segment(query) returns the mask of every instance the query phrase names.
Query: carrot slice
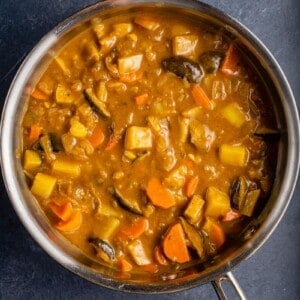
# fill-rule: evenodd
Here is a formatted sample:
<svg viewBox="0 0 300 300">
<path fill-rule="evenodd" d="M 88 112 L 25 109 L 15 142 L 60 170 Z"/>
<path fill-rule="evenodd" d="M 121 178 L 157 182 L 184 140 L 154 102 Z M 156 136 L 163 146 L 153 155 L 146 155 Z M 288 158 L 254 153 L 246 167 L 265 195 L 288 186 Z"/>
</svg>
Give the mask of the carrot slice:
<svg viewBox="0 0 300 300">
<path fill-rule="evenodd" d="M 183 229 L 180 223 L 177 223 L 171 227 L 167 233 L 163 241 L 163 249 L 164 253 L 166 256 L 168 258 L 172 261 L 180 263 L 184 263 L 190 261 L 190 257 L 185 239 L 185 237 Z"/>
<path fill-rule="evenodd" d="M 37 124 L 34 124 L 30 127 L 29 132 L 29 140 L 32 142 L 36 141 L 39 137 L 40 136 L 42 131 L 42 127 Z"/>
<path fill-rule="evenodd" d="M 237 74 L 239 70 L 240 60 L 239 54 L 237 50 L 233 45 L 231 43 L 226 53 L 223 63 L 221 67 L 221 72 L 228 75 L 235 75 Z"/>
<path fill-rule="evenodd" d="M 131 271 L 133 267 L 132 268 L 132 264 L 131 264 L 124 258 L 122 258 L 118 261 L 118 265 L 121 271 L 123 272 L 127 272 Z"/>
<path fill-rule="evenodd" d="M 148 99 L 149 97 L 148 93 L 146 93 L 135 97 L 135 101 L 138 106 L 142 106 L 146 104 L 147 104 Z"/>
<path fill-rule="evenodd" d="M 146 192 L 149 198 L 153 205 L 166 209 L 171 207 L 175 205 L 175 201 L 172 195 L 161 183 L 158 178 L 154 177 L 152 177 L 149 181 L 146 190 Z"/>
<path fill-rule="evenodd" d="M 96 125 L 93 130 L 91 136 L 90 135 L 89 140 L 93 147 L 96 148 L 102 144 L 104 140 L 105 136 L 102 129 L 99 125 Z"/>
<path fill-rule="evenodd" d="M 36 99 L 39 100 L 47 100 L 49 96 L 47 94 L 36 88 L 34 88 L 31 93 L 31 96 Z"/>
<path fill-rule="evenodd" d="M 120 236 L 121 240 L 135 239 L 141 236 L 144 232 L 148 230 L 149 226 L 149 222 L 147 218 L 142 217 L 137 219 L 127 227 L 123 228 L 120 233 L 119 238 Z"/>
<path fill-rule="evenodd" d="M 67 202 L 61 205 L 59 205 L 54 202 L 50 202 L 48 205 L 52 212 L 63 221 L 67 221 L 71 216 L 73 212 L 73 210 L 71 202 Z"/>
<path fill-rule="evenodd" d="M 61 221 L 55 225 L 53 226 L 56 228 L 61 231 L 66 232 L 72 232 L 76 230 L 81 226 L 82 220 L 82 213 L 79 211 L 74 211 L 71 216 L 67 221 Z"/>
<path fill-rule="evenodd" d="M 142 271 L 148 272 L 151 273 L 156 273 L 158 269 L 157 265 L 155 264 L 147 264 L 149 265 L 145 265 L 140 267 Z"/>
<path fill-rule="evenodd" d="M 185 165 L 190 169 L 194 168 L 195 166 L 195 162 L 188 158 L 184 159 L 183 160 L 183 164 Z"/>
<path fill-rule="evenodd" d="M 236 211 L 235 211 L 231 209 L 230 211 L 226 213 L 224 217 L 223 216 L 222 221 L 227 222 L 227 221 L 231 221 L 241 217 L 241 214 Z"/>
<path fill-rule="evenodd" d="M 158 247 L 155 247 L 154 252 L 154 257 L 157 263 L 160 265 L 164 266 L 168 265 L 168 261 L 167 260 L 163 254 L 160 247 L 156 246 Z"/>
<path fill-rule="evenodd" d="M 197 84 L 193 84 L 192 87 L 192 94 L 194 99 L 197 104 L 205 108 L 206 109 L 210 110 L 214 109 L 215 105 L 215 102 L 209 99 L 207 95 L 203 89 Z"/>
<path fill-rule="evenodd" d="M 209 218 L 208 217 L 203 227 L 203 230 L 208 233 L 209 238 L 214 245 L 215 245 L 217 249 L 221 247 L 224 244 L 225 240 L 225 236 L 224 232 L 222 228 L 217 222 L 212 220 Z"/>
<path fill-rule="evenodd" d="M 111 135 L 109 140 L 105 148 L 105 151 L 110 151 L 112 150 L 118 145 L 120 138 L 118 138 L 113 135 Z"/>
<path fill-rule="evenodd" d="M 197 176 L 191 176 L 193 177 L 189 178 L 185 185 L 185 194 L 188 198 L 194 195 L 196 191 L 199 181 L 199 177 Z"/>
</svg>

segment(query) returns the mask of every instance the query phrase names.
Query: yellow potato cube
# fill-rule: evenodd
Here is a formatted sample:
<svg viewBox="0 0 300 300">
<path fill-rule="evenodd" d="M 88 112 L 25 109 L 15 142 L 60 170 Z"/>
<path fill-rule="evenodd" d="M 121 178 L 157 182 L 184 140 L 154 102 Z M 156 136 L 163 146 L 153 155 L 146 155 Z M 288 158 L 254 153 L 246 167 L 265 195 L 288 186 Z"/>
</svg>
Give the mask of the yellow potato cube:
<svg viewBox="0 0 300 300">
<path fill-rule="evenodd" d="M 74 137 L 81 138 L 85 138 L 87 135 L 88 131 L 86 127 L 80 122 L 76 119 L 72 118 L 70 122 L 71 123 L 70 132 Z"/>
<path fill-rule="evenodd" d="M 31 150 L 26 150 L 24 155 L 24 159 L 23 166 L 25 170 L 32 170 L 37 168 L 41 165 L 42 161 L 38 152 Z"/>
<path fill-rule="evenodd" d="M 71 91 L 61 84 L 58 84 L 55 93 L 55 98 L 57 103 L 64 104 L 69 104 L 73 103 L 74 99 L 72 95 Z"/>
<path fill-rule="evenodd" d="M 219 150 L 219 158 L 222 163 L 234 166 L 242 167 L 246 166 L 248 159 L 248 151 L 246 147 L 244 146 L 238 146 L 226 144 L 222 144 Z"/>
<path fill-rule="evenodd" d="M 125 36 L 132 31 L 133 27 L 132 23 L 118 23 L 113 25 L 114 33 L 119 37 L 123 37 Z"/>
<path fill-rule="evenodd" d="M 200 220 L 205 202 L 199 195 L 194 195 L 190 201 L 187 207 L 184 212 L 184 216 L 190 221 L 190 223 L 194 224 Z"/>
<path fill-rule="evenodd" d="M 206 195 L 206 199 L 205 216 L 213 217 L 218 218 L 216 217 L 224 216 L 231 209 L 230 204 L 230 200 L 229 196 L 225 193 L 214 187 L 209 187 L 207 190 Z"/>
<path fill-rule="evenodd" d="M 222 111 L 223 112 L 221 112 L 224 118 L 234 126 L 238 128 L 242 126 L 244 123 L 246 119 L 245 115 L 237 103 L 231 103 L 224 107 Z"/>
<path fill-rule="evenodd" d="M 94 227 L 94 235 L 104 240 L 108 241 L 112 236 L 120 225 L 120 221 L 118 218 L 111 216 L 108 217 L 102 216 L 101 220 L 99 217 L 99 222 L 96 223 Z"/>
<path fill-rule="evenodd" d="M 173 51 L 174 55 L 178 55 L 187 56 L 192 55 L 194 51 L 198 42 L 198 37 L 195 35 L 180 35 L 182 36 L 177 36 L 173 38 Z"/>
<path fill-rule="evenodd" d="M 57 180 L 55 177 L 42 173 L 37 173 L 34 179 L 31 189 L 31 191 L 34 195 L 39 196 L 46 199 L 47 198 L 49 198 L 53 191 L 55 187 Z"/>
<path fill-rule="evenodd" d="M 54 161 L 52 167 L 53 172 L 59 173 L 64 175 L 69 176 L 74 178 L 79 176 L 81 171 L 81 168 L 79 163 L 65 160 L 66 159 L 58 159 Z"/>
<path fill-rule="evenodd" d="M 152 147 L 152 133 L 150 128 L 146 127 L 145 127 L 132 126 L 127 129 L 125 139 L 125 149 L 128 150 L 135 150 L 148 149 Z"/>
<path fill-rule="evenodd" d="M 137 54 L 139 55 L 135 55 L 118 59 L 118 62 L 119 74 L 122 75 L 130 73 L 133 73 L 137 71 L 141 68 L 142 61 L 143 59 L 143 55 L 141 54 Z"/>
</svg>

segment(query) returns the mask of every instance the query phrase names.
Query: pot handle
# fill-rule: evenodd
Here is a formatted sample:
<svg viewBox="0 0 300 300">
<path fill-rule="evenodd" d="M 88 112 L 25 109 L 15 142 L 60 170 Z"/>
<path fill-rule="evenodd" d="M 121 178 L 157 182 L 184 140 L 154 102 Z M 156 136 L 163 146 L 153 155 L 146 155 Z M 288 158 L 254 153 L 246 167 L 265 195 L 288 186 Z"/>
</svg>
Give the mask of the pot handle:
<svg viewBox="0 0 300 300">
<path fill-rule="evenodd" d="M 227 300 L 228 298 L 226 295 L 226 291 L 228 288 L 226 289 L 225 290 L 221 283 L 227 282 L 232 286 L 239 299 L 243 300 L 247 300 L 247 299 L 243 291 L 238 282 L 234 276 L 231 272 L 227 272 L 227 273 L 218 278 L 212 282 L 213 285 L 218 295 L 220 300 Z"/>
</svg>

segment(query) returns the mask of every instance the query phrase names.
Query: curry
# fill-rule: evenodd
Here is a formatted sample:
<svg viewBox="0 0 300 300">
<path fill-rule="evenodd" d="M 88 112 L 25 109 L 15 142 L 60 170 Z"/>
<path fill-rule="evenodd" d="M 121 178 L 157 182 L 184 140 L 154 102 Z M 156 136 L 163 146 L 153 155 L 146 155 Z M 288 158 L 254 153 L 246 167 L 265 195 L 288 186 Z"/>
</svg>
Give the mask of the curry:
<svg viewBox="0 0 300 300">
<path fill-rule="evenodd" d="M 237 43 L 215 28 L 168 14 L 132 14 L 102 20 L 96 17 L 91 20 L 88 28 L 69 41 L 48 66 L 29 96 L 27 109 L 22 122 L 23 152 L 23 168 L 30 188 L 53 227 L 87 255 L 124 273 L 137 272 L 159 273 L 171 269 L 181 268 L 193 262 L 204 265 L 236 241 L 244 228 L 259 212 L 265 204 L 273 183 L 276 164 L 276 123 L 265 88 L 260 78 L 249 65 Z"/>
</svg>

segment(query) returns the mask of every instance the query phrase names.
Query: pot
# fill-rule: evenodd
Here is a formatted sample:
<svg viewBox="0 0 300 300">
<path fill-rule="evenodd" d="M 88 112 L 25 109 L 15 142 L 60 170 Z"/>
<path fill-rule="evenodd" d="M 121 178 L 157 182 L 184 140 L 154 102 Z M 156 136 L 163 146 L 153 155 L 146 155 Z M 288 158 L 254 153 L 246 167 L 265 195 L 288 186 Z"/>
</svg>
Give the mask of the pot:
<svg viewBox="0 0 300 300">
<path fill-rule="evenodd" d="M 255 252 L 268 238 L 274 230 L 282 217 L 289 203 L 296 184 L 299 167 L 299 143 L 300 139 L 299 118 L 293 94 L 285 77 L 277 62 L 263 44 L 247 29 L 241 24 L 218 10 L 200 2 L 191 0 L 182 1 L 178 0 L 169 0 L 162 2 L 158 0 L 108 0 L 89 7 L 70 17 L 56 27 L 43 38 L 27 56 L 17 73 L 10 87 L 2 114 L 1 127 L 1 163 L 3 176 L 7 191 L 15 210 L 28 231 L 46 252 L 64 267 L 94 283 L 110 288 L 130 292 L 155 293 L 173 292 L 197 286 L 212 281 L 220 297 L 225 297 L 225 293 L 222 287 L 223 280 L 230 280 L 240 297 L 246 298 L 230 270 Z M 36 201 L 28 189 L 22 169 L 20 153 L 22 146 L 19 133 L 21 120 L 26 109 L 26 98 L 47 64 L 62 46 L 84 28 L 86 21 L 96 14 L 102 14 L 104 18 L 123 13 L 129 10 L 137 11 L 165 9 L 174 13 L 182 14 L 222 27 L 228 35 L 235 37 L 237 42 L 252 66 L 260 75 L 271 97 L 277 121 L 277 125 L 281 132 L 278 154 L 278 160 L 274 185 L 268 202 L 259 217 L 248 226 L 245 231 L 238 247 L 224 253 L 207 268 L 195 274 L 187 272 L 172 277 L 172 273 L 167 275 L 168 280 L 164 280 L 149 282 L 147 278 L 118 279 L 113 271 L 93 261 L 67 242 L 59 235 L 52 228 L 41 211 Z"/>
</svg>

